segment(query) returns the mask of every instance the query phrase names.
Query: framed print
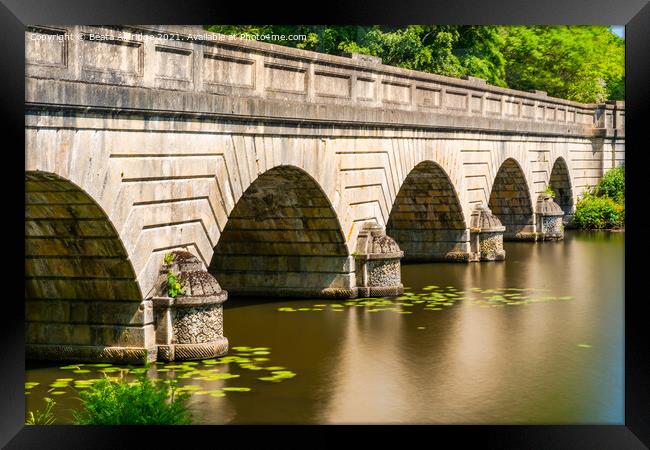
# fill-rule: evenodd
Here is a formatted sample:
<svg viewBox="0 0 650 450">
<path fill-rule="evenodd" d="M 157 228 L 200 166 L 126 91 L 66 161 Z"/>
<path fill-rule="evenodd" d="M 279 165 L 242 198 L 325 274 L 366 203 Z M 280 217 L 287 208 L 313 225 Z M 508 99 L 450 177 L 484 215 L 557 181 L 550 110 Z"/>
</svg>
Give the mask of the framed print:
<svg viewBox="0 0 650 450">
<path fill-rule="evenodd" d="M 451 8 L 451 2 L 320 6 L 323 16 L 299 14 L 300 6 L 268 4 L 258 9 L 232 4 L 145 2 L 121 7 L 116 2 L 34 2 L 3 5 L 5 68 L 3 116 L 16 143 L 6 147 L 8 186 L 6 214 L 20 240 L 7 227 L 6 260 L 6 290 L 3 341 L 5 351 L 3 444 L 10 448 L 54 447 L 77 448 L 129 447 L 190 432 L 200 439 L 243 439 L 256 429 L 280 440 L 283 432 L 336 442 L 349 432 L 367 431 L 383 440 L 407 432 L 427 440 L 439 436 L 501 448 L 643 448 L 648 445 L 648 357 L 641 290 L 643 249 L 641 197 L 645 151 L 643 112 L 648 109 L 648 5 L 643 1 L 614 4 L 576 1 L 528 6 L 472 2 Z M 24 301 L 18 294 L 18 279 L 24 279 Z"/>
</svg>

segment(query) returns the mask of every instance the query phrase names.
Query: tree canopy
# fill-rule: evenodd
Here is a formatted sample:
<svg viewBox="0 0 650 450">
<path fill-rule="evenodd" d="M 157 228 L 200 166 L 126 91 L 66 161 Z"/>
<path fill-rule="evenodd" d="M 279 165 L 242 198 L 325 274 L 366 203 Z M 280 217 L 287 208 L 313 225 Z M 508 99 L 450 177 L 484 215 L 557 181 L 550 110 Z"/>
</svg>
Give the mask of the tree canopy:
<svg viewBox="0 0 650 450">
<path fill-rule="evenodd" d="M 352 52 L 381 57 L 384 64 L 455 77 L 467 75 L 483 78 L 493 85 L 522 90 L 542 90 L 553 96 L 583 102 L 602 102 L 606 100 L 622 100 L 624 96 L 624 41 L 605 26 L 501 26 L 411 25 L 403 27 L 378 26 L 288 25 L 208 25 L 207 30 L 232 35 L 249 34 L 304 35 L 306 39 L 273 41 L 277 44 L 337 55 Z"/>
</svg>

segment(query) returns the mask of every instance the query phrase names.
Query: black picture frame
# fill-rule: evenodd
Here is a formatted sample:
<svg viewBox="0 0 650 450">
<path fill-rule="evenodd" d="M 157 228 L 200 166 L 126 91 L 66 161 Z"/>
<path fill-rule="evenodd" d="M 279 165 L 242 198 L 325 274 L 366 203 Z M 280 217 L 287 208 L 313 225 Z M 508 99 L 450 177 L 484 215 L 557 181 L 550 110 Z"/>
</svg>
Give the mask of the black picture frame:
<svg viewBox="0 0 650 450">
<path fill-rule="evenodd" d="M 24 251 L 22 240 L 24 229 L 24 184 L 20 168 L 24 161 L 24 93 L 24 31 L 27 24 L 98 24 L 286 23 L 407 24 L 415 23 L 492 24 L 597 24 L 626 26 L 626 168 L 628 178 L 625 249 L 625 424 L 617 426 L 590 425 L 516 426 L 372 426 L 372 437 L 387 443 L 394 439 L 404 445 L 434 445 L 449 437 L 454 447 L 473 442 L 483 447 L 506 448 L 600 449 L 647 448 L 650 444 L 650 382 L 647 315 L 643 313 L 647 296 L 641 295 L 645 269 L 642 260 L 637 263 L 634 259 L 644 257 L 643 215 L 644 173 L 650 148 L 644 134 L 650 101 L 650 4 L 645 0 L 547 0 L 543 2 L 455 0 L 434 1 L 416 0 L 357 2 L 348 4 L 338 1 L 315 3 L 267 2 L 261 5 L 239 2 L 183 0 L 108 1 L 88 0 L 0 0 L 0 53 L 3 57 L 0 107 L 5 128 L 2 153 L 4 182 L 3 199 L 4 236 L 3 248 L 5 272 L 0 275 L 4 282 L 0 337 L 3 370 L 0 375 L 0 444 L 9 448 L 126 448 L 159 445 L 165 448 L 177 439 L 189 445 L 225 445 L 224 440 L 235 438 L 235 446 L 256 436 L 271 445 L 310 446 L 314 443 L 340 445 L 350 432 L 367 431 L 371 427 L 322 426 L 255 426 L 128 427 L 24 426 L 24 304 L 20 293 L 22 265 L 17 262 Z"/>
</svg>

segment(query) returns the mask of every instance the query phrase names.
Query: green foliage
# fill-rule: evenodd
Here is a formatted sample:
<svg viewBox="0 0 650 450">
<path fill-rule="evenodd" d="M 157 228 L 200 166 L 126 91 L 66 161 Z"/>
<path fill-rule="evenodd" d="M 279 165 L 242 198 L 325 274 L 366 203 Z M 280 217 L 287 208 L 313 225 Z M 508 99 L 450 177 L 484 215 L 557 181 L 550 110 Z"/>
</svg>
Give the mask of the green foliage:
<svg viewBox="0 0 650 450">
<path fill-rule="evenodd" d="M 550 185 L 547 185 L 545 189 L 544 188 L 544 193 L 554 198 L 556 197 L 556 193 L 555 192 Z"/>
<path fill-rule="evenodd" d="M 168 293 L 169 297 L 175 298 L 178 294 L 183 295 L 184 291 L 176 275 L 171 271 L 169 271 L 167 277 Z"/>
<path fill-rule="evenodd" d="M 598 102 L 624 99 L 624 40 L 613 33 L 605 26 L 509 26 L 411 25 L 400 27 L 378 26 L 286 25 L 212 25 L 206 27 L 209 31 L 232 35 L 250 34 L 305 35 L 305 40 L 288 40 L 272 41 L 277 44 L 337 55 L 352 52 L 381 57 L 384 64 L 455 77 L 467 75 L 483 78 L 494 85 L 523 90 L 543 90 L 552 96 L 585 102 Z"/>
<path fill-rule="evenodd" d="M 174 260 L 174 254 L 172 253 L 166 253 L 164 256 L 164 262 L 167 264 L 171 264 Z"/>
<path fill-rule="evenodd" d="M 601 228 L 614 228 L 623 227 L 625 220 L 625 170 L 623 166 L 608 170 L 597 185 L 582 197 L 576 206 L 576 210 L 573 221 L 574 225 L 580 228 L 594 229 Z"/>
<path fill-rule="evenodd" d="M 573 220 L 575 225 L 580 228 L 589 229 L 615 228 L 623 226 L 624 222 L 624 205 L 618 203 L 608 197 L 599 197 L 592 194 L 587 194 L 577 203 L 576 211 Z"/>
<path fill-rule="evenodd" d="M 45 397 L 44 399 L 46 403 L 46 407 L 43 411 L 37 410 L 35 412 L 29 411 L 26 418 L 25 423 L 27 425 L 53 425 L 55 421 L 53 410 L 55 403 L 53 399 Z"/>
<path fill-rule="evenodd" d="M 298 25 L 294 26 L 278 25 L 255 26 L 251 25 L 234 26 L 226 25 L 212 25 L 205 27 L 210 31 L 225 34 L 279 34 L 292 35 L 301 34 L 307 37 L 303 40 L 274 41 L 273 43 L 326 53 L 339 55 L 350 52 L 365 54 L 382 58 L 384 64 L 456 77 L 469 75 L 483 78 L 498 86 L 505 86 L 505 63 L 500 49 L 504 42 L 497 26 L 466 26 L 450 25 L 436 26 L 410 25 L 405 27 L 373 26 L 362 26 Z"/>
<path fill-rule="evenodd" d="M 128 383 L 125 378 L 113 379 L 106 378 L 93 383 L 87 390 L 79 392 L 82 400 L 82 410 L 73 412 L 75 423 L 83 425 L 164 425 L 187 424 L 191 423 L 191 416 L 187 403 L 191 394 L 177 392 L 175 380 L 158 380 L 152 381 L 143 374 L 134 382 Z"/>
<path fill-rule="evenodd" d="M 608 99 L 624 99 L 624 40 L 614 34 L 606 26 L 513 26 L 501 28 L 505 44 L 502 48 L 506 64 L 506 80 L 509 87 L 525 90 L 535 89 L 547 91 L 549 95 L 583 102 L 602 102 Z"/>
<path fill-rule="evenodd" d="M 613 168 L 606 172 L 596 187 L 595 194 L 601 196 L 606 196 L 619 203 L 623 203 L 625 198 L 625 170 L 624 166 L 619 166 L 621 167 Z"/>
</svg>

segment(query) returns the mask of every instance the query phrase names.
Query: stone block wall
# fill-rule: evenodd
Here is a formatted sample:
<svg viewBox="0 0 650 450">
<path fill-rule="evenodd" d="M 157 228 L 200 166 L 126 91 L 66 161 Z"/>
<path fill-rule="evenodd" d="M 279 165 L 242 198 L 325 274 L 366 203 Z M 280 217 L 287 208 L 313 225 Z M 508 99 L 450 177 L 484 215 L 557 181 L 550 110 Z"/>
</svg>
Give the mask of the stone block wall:
<svg viewBox="0 0 650 450">
<path fill-rule="evenodd" d="M 503 239 L 529 240 L 534 238 L 534 219 L 532 203 L 528 186 L 524 172 L 514 159 L 509 159 L 504 162 L 499 169 L 490 194 L 489 207 L 494 215 L 498 217 L 501 222 L 506 228 Z"/>
<path fill-rule="evenodd" d="M 143 301 L 132 267 L 118 234 L 104 213 L 90 197 L 75 185 L 53 174 L 33 171 L 26 173 L 25 264 L 25 305 L 27 357 L 42 359 L 67 359 L 82 355 L 94 360 L 150 361 L 154 355 L 152 302 Z"/>
<path fill-rule="evenodd" d="M 462 207 L 451 180 L 440 166 L 432 162 L 424 162 L 417 165 L 404 180 L 395 200 L 386 226 L 388 235 L 395 239 L 405 254 L 405 261 L 460 260 L 469 250 L 469 240 Z"/>
<path fill-rule="evenodd" d="M 270 292 L 282 291 L 285 295 L 308 296 L 346 296 L 354 286 L 354 272 L 350 267 L 347 247 L 337 218 L 326 196 L 310 176 L 299 169 L 281 165 L 258 177 L 244 193 L 233 211 L 216 247 L 209 269 L 231 295 L 266 295 Z"/>
</svg>

